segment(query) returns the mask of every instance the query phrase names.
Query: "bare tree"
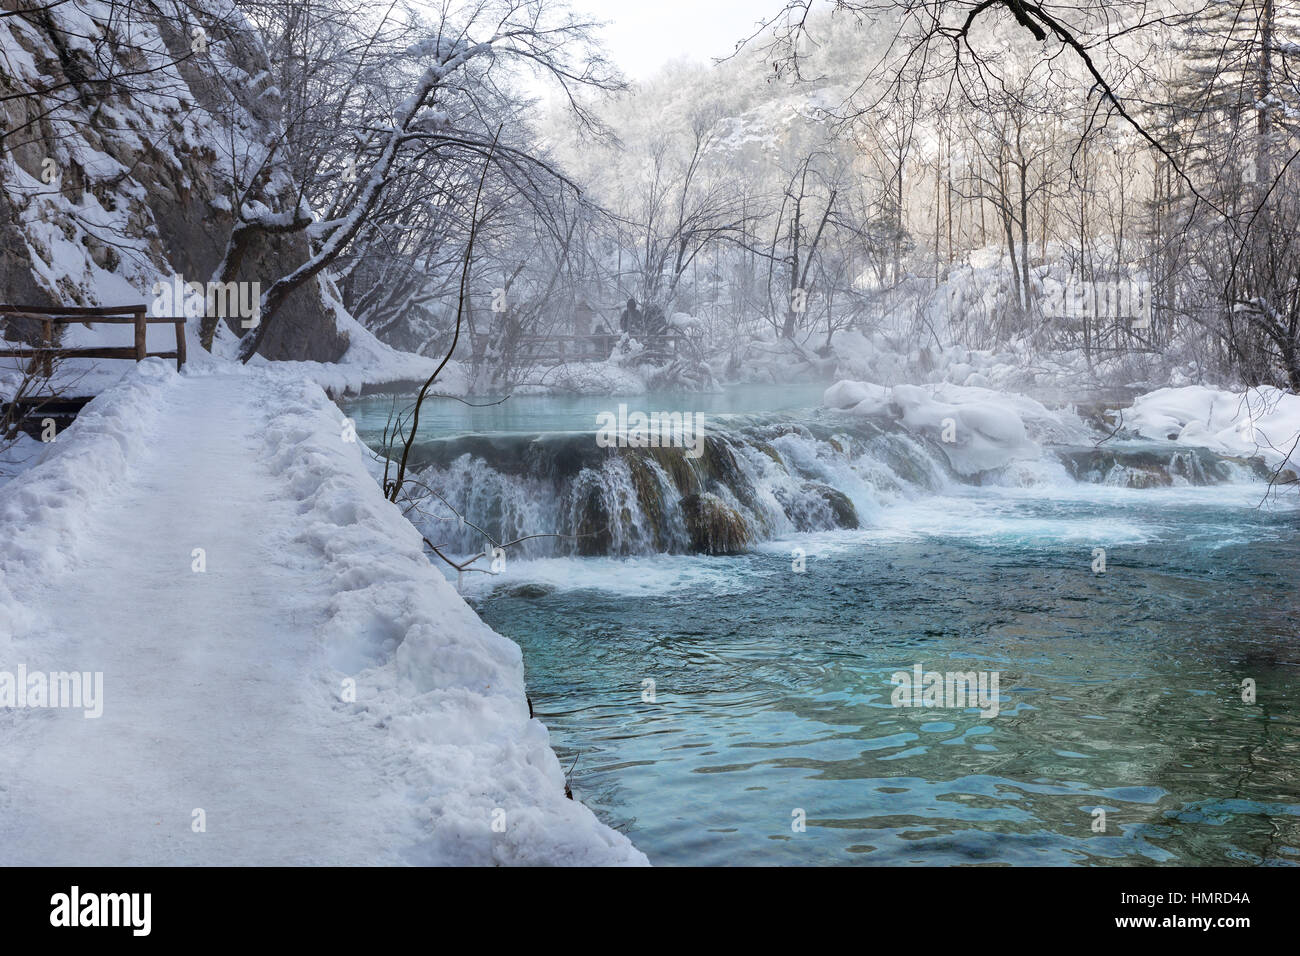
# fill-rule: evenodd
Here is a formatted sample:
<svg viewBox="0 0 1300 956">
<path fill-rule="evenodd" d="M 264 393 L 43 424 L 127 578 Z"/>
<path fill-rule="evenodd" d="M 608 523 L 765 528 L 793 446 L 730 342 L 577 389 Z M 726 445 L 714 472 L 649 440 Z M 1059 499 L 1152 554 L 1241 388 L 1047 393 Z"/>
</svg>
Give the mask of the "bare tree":
<svg viewBox="0 0 1300 956">
<path fill-rule="evenodd" d="M 465 105 L 490 86 L 493 70 L 538 69 L 565 89 L 580 116 L 586 111 L 576 98 L 576 87 L 613 88 L 617 79 L 594 50 L 591 21 L 552 11 L 550 0 L 485 0 L 479 3 L 443 8 L 435 22 L 412 21 L 393 28 L 386 17 L 369 27 L 370 35 L 347 35 L 335 74 L 304 89 L 329 93 L 285 117 L 285 136 L 243 167 L 242 186 L 233 204 L 237 219 L 213 281 L 231 282 L 257 237 L 300 232 L 310 239 L 310 255 L 290 272 L 272 280 L 262 293 L 258 323 L 240 342 L 239 357 L 247 362 L 261 344 L 288 296 L 346 255 L 360 239 L 373 234 L 374 221 L 391 189 L 430 174 L 443 189 L 457 181 L 447 169 L 487 155 L 491 138 L 479 113 Z M 504 140 L 493 153 L 500 168 L 535 162 L 527 150 Z M 275 207 L 269 201 L 278 168 L 292 171 L 296 184 L 290 200 Z M 295 47 L 296 21 L 289 16 L 281 39 L 287 51 Z M 300 56 L 286 55 L 285 62 L 310 61 L 305 49 Z M 205 344 L 210 344 L 215 321 L 205 326 Z M 398 48 L 394 34 L 403 35 L 407 45 Z M 334 148 L 319 148 L 328 134 Z M 302 42 L 316 42 L 308 30 Z"/>
</svg>

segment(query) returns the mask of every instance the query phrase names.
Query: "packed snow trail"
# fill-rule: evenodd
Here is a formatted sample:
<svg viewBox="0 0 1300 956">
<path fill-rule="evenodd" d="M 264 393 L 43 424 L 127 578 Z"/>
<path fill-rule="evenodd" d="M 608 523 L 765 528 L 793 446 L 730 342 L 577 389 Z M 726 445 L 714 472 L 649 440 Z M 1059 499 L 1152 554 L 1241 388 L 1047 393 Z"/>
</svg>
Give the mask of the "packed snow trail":
<svg viewBox="0 0 1300 956">
<path fill-rule="evenodd" d="M 159 864 L 640 863 L 643 855 L 563 793 L 563 774 L 540 723 L 528 718 L 518 648 L 484 626 L 419 552 L 419 535 L 381 495 L 338 411 L 315 385 L 263 370 L 181 376 L 149 362 L 91 405 L 38 466 L 0 491 L 0 673 L 103 672 L 103 716 L 88 719 L 81 708 L 0 707 L 0 864 Z"/>
</svg>

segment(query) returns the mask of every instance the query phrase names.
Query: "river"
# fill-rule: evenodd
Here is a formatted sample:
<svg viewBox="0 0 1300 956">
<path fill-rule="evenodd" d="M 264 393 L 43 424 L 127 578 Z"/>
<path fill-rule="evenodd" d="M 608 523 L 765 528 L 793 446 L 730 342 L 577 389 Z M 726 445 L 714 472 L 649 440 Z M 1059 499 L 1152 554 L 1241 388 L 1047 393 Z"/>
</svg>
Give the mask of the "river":
<svg viewBox="0 0 1300 956">
<path fill-rule="evenodd" d="M 507 552 L 502 574 L 465 576 L 464 593 L 487 623 L 522 646 L 532 702 L 572 778 L 573 794 L 660 864 L 1300 864 L 1300 658 L 1296 624 L 1300 513 L 1287 496 L 1267 503 L 1258 471 L 1174 446 L 1135 442 L 1045 444 L 1042 457 L 975 484 L 953 475 L 938 451 L 885 424 L 853 420 L 819 408 L 820 386 L 732 390 L 717 396 L 523 397 L 482 409 L 443 399 L 426 406 L 419 462 L 425 479 L 473 523 L 505 539 L 552 530 L 568 537 L 534 539 Z M 595 448 L 594 416 L 618 405 L 701 411 L 724 439 L 685 474 L 665 456 Z M 998 681 L 996 716 L 971 706 L 895 707 L 896 674 L 922 672 L 994 674 Z M 699 512 L 682 505 L 693 496 L 713 503 L 740 539 L 703 554 Z M 421 523 L 430 538 L 463 554 L 481 545 L 477 532 L 435 517 Z M 362 438 L 374 443 L 390 402 L 375 395 L 349 404 Z"/>
</svg>

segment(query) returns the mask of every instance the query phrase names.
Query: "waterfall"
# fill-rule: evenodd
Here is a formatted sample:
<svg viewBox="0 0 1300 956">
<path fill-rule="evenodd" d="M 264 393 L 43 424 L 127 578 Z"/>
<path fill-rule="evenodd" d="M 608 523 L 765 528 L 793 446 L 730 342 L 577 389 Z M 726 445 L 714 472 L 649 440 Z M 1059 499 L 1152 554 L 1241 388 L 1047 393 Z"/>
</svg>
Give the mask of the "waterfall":
<svg viewBox="0 0 1300 956">
<path fill-rule="evenodd" d="M 1014 463 L 1001 470 L 963 479 L 950 468 L 942 448 L 892 422 L 830 414 L 811 421 L 778 416 L 732 416 L 712 428 L 697 459 L 678 448 L 599 448 L 592 433 L 474 436 L 428 441 L 418 447 L 418 483 L 445 499 L 428 495 L 415 519 L 430 540 L 458 554 L 484 548 L 483 532 L 504 543 L 540 534 L 515 546 L 512 553 L 527 558 L 574 555 L 723 554 L 738 552 L 755 543 L 791 534 L 870 526 L 889 503 L 954 490 L 964 484 L 1030 485 L 1081 482 L 1137 488 L 1214 484 L 1261 478 L 1261 464 L 1216 455 L 1204 449 L 1136 442 L 1080 446 L 1048 446 L 1042 459 Z"/>
</svg>

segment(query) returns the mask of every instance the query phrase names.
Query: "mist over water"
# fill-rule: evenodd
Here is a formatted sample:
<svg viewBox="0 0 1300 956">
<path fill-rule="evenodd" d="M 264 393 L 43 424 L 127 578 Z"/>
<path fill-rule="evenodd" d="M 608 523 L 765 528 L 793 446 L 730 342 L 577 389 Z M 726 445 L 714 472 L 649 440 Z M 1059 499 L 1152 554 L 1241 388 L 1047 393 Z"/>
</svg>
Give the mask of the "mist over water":
<svg viewBox="0 0 1300 956">
<path fill-rule="evenodd" d="M 585 554 L 565 541 L 510 556 L 503 575 L 466 577 L 466 594 L 489 625 L 522 645 L 531 698 L 582 800 L 660 864 L 825 863 L 1247 864 L 1300 862 L 1300 787 L 1291 771 L 1300 752 L 1295 604 L 1300 512 L 1285 498 L 1260 509 L 1265 487 L 1248 465 L 1150 443 L 1047 447 L 1041 460 L 1017 464 L 975 486 L 954 477 L 938 449 L 877 423 L 845 420 L 812 410 L 767 414 L 717 415 L 736 472 L 703 465 L 702 486 L 737 508 L 754 534 L 730 554 L 696 554 L 689 533 L 667 534 L 680 475 L 651 486 L 631 480 L 630 452 L 587 459 L 571 435 L 544 440 L 503 431 L 478 436 L 486 452 L 438 439 L 425 446 L 427 475 L 447 498 L 520 531 L 575 520 L 573 487 L 620 491 L 616 528 L 601 552 Z M 974 709 L 892 707 L 893 672 L 927 670 L 999 673 L 998 716 L 984 718 Z M 813 507 L 824 486 L 849 500 L 853 513 Z M 1241 702 L 1247 677 L 1258 686 L 1255 704 Z M 1106 572 L 1093 572 L 1096 548 L 1106 551 Z M 631 398 L 643 409 L 682 407 Z M 1098 807 L 1105 810 L 1105 832 L 1094 831 Z M 802 810 L 806 831 L 790 827 Z M 655 702 L 642 700 L 649 679 Z"/>
<path fill-rule="evenodd" d="M 450 400 L 428 399 L 421 409 L 421 435 L 445 438 L 466 435 L 524 435 L 530 437 L 549 432 L 595 432 L 597 414 L 616 409 L 620 402 L 644 411 L 670 410 L 700 412 L 707 416 L 802 411 L 820 406 L 826 383 L 797 383 L 778 386 L 762 385 L 736 385 L 719 392 L 671 393 L 651 393 L 623 396 L 530 394 L 481 396 L 470 399 L 473 406 Z M 414 401 L 411 395 L 374 394 L 348 401 L 349 414 L 356 420 L 359 434 L 368 439 L 378 438 L 394 404 L 399 411 Z"/>
</svg>

